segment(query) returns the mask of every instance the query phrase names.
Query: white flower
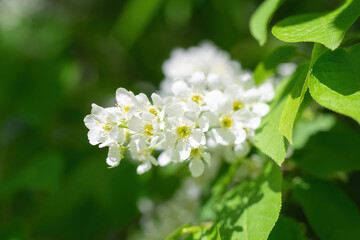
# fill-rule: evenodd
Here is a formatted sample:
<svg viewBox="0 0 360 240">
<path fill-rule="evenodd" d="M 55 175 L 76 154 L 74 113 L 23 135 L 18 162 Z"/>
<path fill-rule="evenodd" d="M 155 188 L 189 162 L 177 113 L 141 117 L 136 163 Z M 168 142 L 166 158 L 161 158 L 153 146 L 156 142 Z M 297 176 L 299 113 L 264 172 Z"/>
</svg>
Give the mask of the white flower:
<svg viewBox="0 0 360 240">
<path fill-rule="evenodd" d="M 109 108 L 103 108 L 95 104 L 92 104 L 92 109 L 91 114 L 86 116 L 84 120 L 86 126 L 89 130 L 88 135 L 89 140 L 92 145 L 100 144 L 99 147 L 111 146 L 115 143 L 123 144 L 126 140 L 127 130 L 123 126 L 124 121 L 126 121 L 122 112 L 119 108 L 115 107 Z"/>
<path fill-rule="evenodd" d="M 148 142 L 148 140 L 142 136 L 136 136 L 131 139 L 129 146 L 132 157 L 132 158 L 142 162 L 142 164 L 138 166 L 137 171 L 138 174 L 142 174 L 150 169 L 152 165 L 158 165 L 156 159 L 152 156 L 152 152 L 154 148 L 154 142 Z"/>
<path fill-rule="evenodd" d="M 187 50 L 177 50 L 173 52 L 171 58 L 164 63 L 163 67 L 166 78 L 161 85 L 168 88 L 161 93 L 168 96 L 162 98 L 154 92 L 151 96 L 151 100 L 143 93 L 136 95 L 123 88 L 116 89 L 116 107 L 103 108 L 93 104 L 91 114 L 85 117 L 85 124 L 89 129 L 88 137 L 91 144 L 101 147 L 108 146 L 109 150 L 106 161 L 110 167 L 117 166 L 123 157 L 125 151 L 129 150 L 133 159 L 140 163 L 137 169 L 138 174 L 146 172 L 154 165 L 164 166 L 172 162 L 188 162 L 191 174 L 195 177 L 199 177 L 212 162 L 208 151 L 218 155 L 223 154 L 225 158 L 232 161 L 237 158 L 246 156 L 250 150 L 249 144 L 261 122 L 261 118 L 269 112 L 270 108 L 267 103 L 274 98 L 274 89 L 271 80 L 266 80 L 264 84 L 256 87 L 253 78 L 253 74 L 249 71 L 241 70 L 240 65 L 232 61 L 227 53 L 219 50 L 211 44 L 203 44 L 198 47 L 191 48 Z M 154 149 L 162 151 L 156 161 L 153 155 Z"/>
<path fill-rule="evenodd" d="M 166 125 L 165 140 L 162 146 L 166 149 L 170 150 L 173 161 L 183 161 L 187 159 L 190 155 L 192 149 L 205 145 L 206 139 L 204 133 L 198 128 L 196 128 L 196 123 L 187 118 L 183 117 L 172 117 L 166 120 Z"/>
<path fill-rule="evenodd" d="M 114 144 L 114 145 L 109 147 L 108 156 L 106 160 L 106 162 L 110 167 L 114 167 L 118 165 L 119 165 L 121 159 L 123 159 L 126 148 L 121 145 Z"/>
<path fill-rule="evenodd" d="M 206 74 L 210 73 L 214 73 L 220 75 L 227 76 L 231 77 L 236 74 L 240 71 L 240 64 L 236 62 L 231 60 L 229 54 L 225 52 L 220 50 L 211 43 L 207 42 L 197 47 L 192 47 L 187 50 L 179 48 L 174 50 L 171 54 L 171 58 L 164 62 L 163 67 L 163 71 L 166 77 L 171 79 L 178 78 L 182 78 L 191 76 L 195 72 L 200 71 Z"/>
<path fill-rule="evenodd" d="M 205 167 L 205 166 L 204 162 L 208 164 L 210 167 L 210 157 L 211 159 L 210 153 L 206 152 L 204 152 L 204 148 L 199 147 L 192 150 L 190 156 L 190 161 L 189 168 L 192 175 L 192 176 L 197 177 L 203 174 Z"/>
</svg>

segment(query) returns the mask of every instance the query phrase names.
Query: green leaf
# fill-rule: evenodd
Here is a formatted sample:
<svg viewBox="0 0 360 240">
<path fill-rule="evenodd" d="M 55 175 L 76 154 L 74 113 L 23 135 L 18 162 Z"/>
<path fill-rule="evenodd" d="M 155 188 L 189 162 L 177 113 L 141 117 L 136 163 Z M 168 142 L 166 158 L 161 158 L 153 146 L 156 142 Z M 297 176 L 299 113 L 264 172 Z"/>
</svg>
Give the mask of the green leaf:
<svg viewBox="0 0 360 240">
<path fill-rule="evenodd" d="M 321 177 L 328 177 L 339 171 L 349 171 L 360 170 L 360 163 L 359 159 L 360 153 L 360 134 L 352 129 L 348 126 L 339 122 L 329 132 L 321 132 L 310 138 L 310 139 L 304 148 L 295 152 L 293 157 L 299 167 L 316 176 Z"/>
<path fill-rule="evenodd" d="M 265 0 L 256 10 L 253 14 L 250 20 L 250 31 L 252 35 L 259 43 L 262 47 L 264 45 L 267 39 L 267 31 L 268 25 L 271 20 L 273 15 L 275 12 L 281 5 L 284 1 L 285 0 Z"/>
<path fill-rule="evenodd" d="M 356 206 L 343 192 L 330 182 L 312 178 L 308 178 L 305 182 L 295 188 L 294 195 L 295 200 L 300 204 L 304 211 L 305 215 L 313 229 L 320 239 L 327 240 L 347 240 L 360 239 L 360 213 Z"/>
<path fill-rule="evenodd" d="M 347 51 L 342 49 L 338 49 L 335 51 L 328 51 L 321 55 L 314 65 L 310 81 L 310 92 L 313 98 L 321 105 L 329 109 L 353 118 L 360 124 L 360 44 L 354 45 L 354 47 Z"/>
<path fill-rule="evenodd" d="M 187 223 L 187 224 L 182 225 L 179 227 L 169 235 L 166 239 L 167 240 L 176 240 L 178 239 L 183 235 L 187 233 L 183 230 L 189 227 L 191 227 L 191 224 Z"/>
<path fill-rule="evenodd" d="M 260 127 L 256 131 L 254 139 L 254 145 L 258 148 L 264 153 L 269 156 L 280 166 L 285 159 L 286 153 L 288 146 L 288 142 L 280 132 L 279 127 L 281 114 L 285 106 L 287 99 L 288 94 L 290 93 L 293 86 L 299 79 L 303 79 L 303 69 L 299 68 L 294 74 L 289 77 L 284 79 L 281 84 L 278 88 L 275 98 L 270 105 L 271 110 L 262 120 Z"/>
<path fill-rule="evenodd" d="M 226 193 L 217 208 L 217 224 L 222 239 L 233 239 L 254 240 L 267 239 L 268 236 L 278 217 L 281 206 L 281 188 L 282 176 L 280 168 L 270 161 L 268 161 L 262 174 L 257 180 L 250 179 L 240 182 L 237 186 Z"/>
<path fill-rule="evenodd" d="M 312 136 L 319 132 L 323 131 L 327 131 L 331 129 L 335 124 L 336 123 L 336 119 L 334 115 L 332 114 L 319 114 L 314 118 L 307 120 L 301 120 L 296 126 L 294 130 L 294 138 L 293 147 L 295 150 L 303 148 L 306 144 L 310 138 Z"/>
<path fill-rule="evenodd" d="M 292 144 L 292 134 L 296 118 L 301 104 L 303 100 L 308 87 L 307 75 L 309 67 L 309 64 L 304 64 L 299 66 L 297 71 L 299 72 L 299 76 L 297 79 L 287 100 L 283 111 L 282 112 L 279 125 L 279 129 L 282 134 L 286 137 L 288 141 Z"/>
<path fill-rule="evenodd" d="M 261 84 L 264 80 L 271 76 L 275 74 L 276 70 L 276 67 L 281 63 L 290 61 L 292 57 L 294 57 L 297 52 L 297 48 L 293 46 L 280 46 L 274 50 L 267 56 L 266 56 L 264 60 L 257 65 L 254 72 L 254 78 L 256 85 L 257 85 Z"/>
<path fill-rule="evenodd" d="M 350 27 L 360 15 L 360 1 L 356 0 L 346 0 L 344 3 L 332 12 L 303 14 L 290 17 L 283 20 L 278 23 L 273 27 L 272 32 L 274 36 L 285 42 L 313 42 L 320 43 L 333 50 L 339 46 L 345 34 Z"/>
<path fill-rule="evenodd" d="M 282 240 L 280 239 L 289 240 L 306 240 L 309 238 L 306 238 L 305 233 L 305 227 L 301 225 L 293 219 L 280 215 L 280 216 L 269 236 L 268 240 Z"/>
<path fill-rule="evenodd" d="M 280 132 L 286 137 L 288 141 L 292 144 L 292 136 L 295 123 L 298 117 L 300 117 L 303 109 L 300 109 L 302 103 L 309 86 L 310 76 L 313 66 L 316 61 L 326 49 L 319 44 L 314 44 L 310 64 L 304 64 L 298 67 L 302 75 L 294 84 L 294 86 L 290 94 L 286 103 L 283 111 L 281 115 L 280 124 Z"/>
</svg>

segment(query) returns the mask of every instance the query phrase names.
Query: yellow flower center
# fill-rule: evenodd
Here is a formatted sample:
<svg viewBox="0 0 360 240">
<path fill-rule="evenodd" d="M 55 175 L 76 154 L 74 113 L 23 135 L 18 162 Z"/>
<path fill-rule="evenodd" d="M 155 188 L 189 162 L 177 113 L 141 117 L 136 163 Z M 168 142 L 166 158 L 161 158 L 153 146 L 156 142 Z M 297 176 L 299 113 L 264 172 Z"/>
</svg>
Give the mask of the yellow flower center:
<svg viewBox="0 0 360 240">
<path fill-rule="evenodd" d="M 177 129 L 177 133 L 180 137 L 184 138 L 190 135 L 191 131 L 191 130 L 188 126 L 184 125 L 185 126 L 179 126 Z"/>
<path fill-rule="evenodd" d="M 238 101 L 234 101 L 233 106 L 233 111 L 236 111 L 241 109 L 244 108 L 244 104 L 242 102 Z"/>
<path fill-rule="evenodd" d="M 144 131 L 145 135 L 152 136 L 154 131 L 153 126 L 150 124 L 146 124 L 144 127 Z"/>
<path fill-rule="evenodd" d="M 149 110 L 149 112 L 153 114 L 155 116 L 159 115 L 158 114 L 157 110 L 153 107 L 152 106 Z"/>
<path fill-rule="evenodd" d="M 230 128 L 232 126 L 233 122 L 233 121 L 230 117 L 226 116 L 228 117 L 223 118 L 221 122 L 222 127 L 226 128 Z"/>
<path fill-rule="evenodd" d="M 191 98 L 191 100 L 197 103 L 198 104 L 200 104 L 203 100 L 201 96 L 199 95 L 193 95 Z"/>
<path fill-rule="evenodd" d="M 106 125 L 102 127 L 105 131 L 109 132 L 111 129 L 112 128 L 110 124 L 108 122 Z"/>
<path fill-rule="evenodd" d="M 126 113 L 127 112 L 130 110 L 130 106 L 127 105 L 123 107 L 123 109 Z"/>
<path fill-rule="evenodd" d="M 200 152 L 199 148 L 194 148 L 196 149 L 192 149 L 190 155 L 191 157 L 195 157 L 199 156 Z"/>
</svg>

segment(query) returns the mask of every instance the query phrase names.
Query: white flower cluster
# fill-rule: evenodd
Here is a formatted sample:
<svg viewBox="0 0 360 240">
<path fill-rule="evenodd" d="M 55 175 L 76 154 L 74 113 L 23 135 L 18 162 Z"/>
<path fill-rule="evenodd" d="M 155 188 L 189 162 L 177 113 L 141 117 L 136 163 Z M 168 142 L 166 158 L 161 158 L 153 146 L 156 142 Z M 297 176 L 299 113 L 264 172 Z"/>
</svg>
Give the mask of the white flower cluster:
<svg viewBox="0 0 360 240">
<path fill-rule="evenodd" d="M 268 113 L 269 107 L 266 103 L 274 97 L 274 92 L 272 84 L 268 82 L 258 87 L 255 86 L 250 72 L 241 70 L 240 65 L 231 60 L 230 56 L 208 43 L 186 50 L 176 50 L 172 53 L 171 58 L 164 63 L 163 68 L 166 77 L 162 89 L 166 86 L 166 91 L 151 95 L 151 103 L 145 94 L 135 95 L 130 91 L 120 87 L 116 92 L 117 107 L 103 108 L 93 104 L 91 114 L 84 119 L 86 125 L 89 129 L 88 136 L 91 144 L 101 147 L 109 147 L 107 162 L 110 166 L 117 166 L 123 157 L 125 150 L 129 149 L 133 158 L 141 162 L 137 169 L 138 174 L 146 172 L 154 165 L 164 166 L 171 162 L 189 162 L 189 167 L 193 176 L 198 177 L 204 172 L 205 164 L 211 165 L 210 150 L 221 146 L 233 152 L 236 157 L 246 156 L 250 148 L 246 139 L 251 141 L 255 129 L 259 127 L 262 117 Z M 163 151 L 157 159 L 152 155 L 155 149 Z"/>
</svg>

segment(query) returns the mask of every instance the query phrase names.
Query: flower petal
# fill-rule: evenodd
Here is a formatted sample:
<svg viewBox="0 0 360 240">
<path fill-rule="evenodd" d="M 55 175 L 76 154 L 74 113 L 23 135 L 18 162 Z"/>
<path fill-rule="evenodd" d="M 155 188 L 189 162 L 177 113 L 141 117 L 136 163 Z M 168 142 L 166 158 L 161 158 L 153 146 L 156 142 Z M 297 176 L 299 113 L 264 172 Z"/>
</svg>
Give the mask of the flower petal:
<svg viewBox="0 0 360 240">
<path fill-rule="evenodd" d="M 250 148 L 249 144 L 245 141 L 240 144 L 236 144 L 234 147 L 234 151 L 237 157 L 244 157 L 250 152 Z"/>
<path fill-rule="evenodd" d="M 201 159 L 199 158 L 195 158 L 193 159 L 192 159 L 189 165 L 189 168 L 191 173 L 193 177 L 199 177 L 204 171 L 205 165 Z"/>
<path fill-rule="evenodd" d="M 166 151 L 165 151 L 161 153 L 158 158 L 158 162 L 159 166 L 165 166 L 171 162 L 171 158 L 168 152 Z"/>
<path fill-rule="evenodd" d="M 137 174 L 141 175 L 142 174 L 150 170 L 151 168 L 151 163 L 148 161 L 145 162 L 137 167 Z"/>
<path fill-rule="evenodd" d="M 182 161 L 186 160 L 190 155 L 191 151 L 191 147 L 189 143 L 185 141 L 181 142 L 179 142 L 176 146 L 175 151 L 179 153 L 179 160 Z"/>
</svg>

